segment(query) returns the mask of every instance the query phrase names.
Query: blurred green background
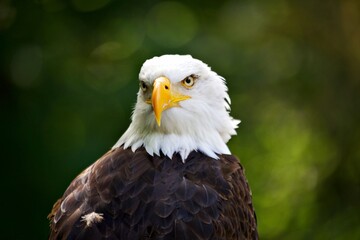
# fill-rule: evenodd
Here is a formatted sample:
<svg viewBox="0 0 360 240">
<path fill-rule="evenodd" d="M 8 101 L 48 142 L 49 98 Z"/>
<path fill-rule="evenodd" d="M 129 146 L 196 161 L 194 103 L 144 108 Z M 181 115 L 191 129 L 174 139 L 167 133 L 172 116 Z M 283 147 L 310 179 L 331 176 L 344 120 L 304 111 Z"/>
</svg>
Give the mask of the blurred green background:
<svg viewBox="0 0 360 240">
<path fill-rule="evenodd" d="M 78 173 L 97 159 L 113 145 L 129 125 L 138 87 L 137 76 L 142 63 L 149 58 L 167 53 L 190 54 L 206 62 L 218 73 L 226 78 L 232 100 L 232 115 L 242 120 L 237 135 L 229 143 L 233 153 L 240 157 L 252 189 L 261 239 L 360 239 L 360 2 L 356 0 L 304 1 L 277 0 L 271 1 L 148 1 L 76 0 L 66 1 L 54 0 L 19 1 L 1 0 L 0 5 L 0 73 L 1 185 L 2 239 L 46 239 L 48 234 L 48 221 L 46 217 L 56 199 L 60 197 L 70 182 Z"/>
</svg>

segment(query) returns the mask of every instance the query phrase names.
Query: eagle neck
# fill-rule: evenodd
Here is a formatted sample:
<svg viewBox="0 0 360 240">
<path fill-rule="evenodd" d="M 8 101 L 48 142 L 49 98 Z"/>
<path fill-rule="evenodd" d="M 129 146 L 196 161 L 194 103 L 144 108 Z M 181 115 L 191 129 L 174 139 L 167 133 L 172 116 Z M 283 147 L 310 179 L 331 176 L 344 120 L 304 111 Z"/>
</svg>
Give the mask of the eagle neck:
<svg viewBox="0 0 360 240">
<path fill-rule="evenodd" d="M 214 159 L 219 159 L 218 154 L 230 154 L 230 151 L 226 144 L 219 133 L 213 130 L 202 131 L 198 129 L 197 132 L 177 134 L 178 133 L 166 133 L 160 130 L 158 131 L 147 131 L 146 129 L 139 127 L 133 122 L 115 145 L 114 145 L 113 149 L 121 146 L 125 149 L 130 148 L 135 152 L 138 148 L 143 147 L 150 155 L 154 156 L 154 154 L 159 156 L 162 153 L 170 158 L 175 154 L 179 153 L 183 161 L 184 161 L 192 151 L 198 151 Z"/>
</svg>

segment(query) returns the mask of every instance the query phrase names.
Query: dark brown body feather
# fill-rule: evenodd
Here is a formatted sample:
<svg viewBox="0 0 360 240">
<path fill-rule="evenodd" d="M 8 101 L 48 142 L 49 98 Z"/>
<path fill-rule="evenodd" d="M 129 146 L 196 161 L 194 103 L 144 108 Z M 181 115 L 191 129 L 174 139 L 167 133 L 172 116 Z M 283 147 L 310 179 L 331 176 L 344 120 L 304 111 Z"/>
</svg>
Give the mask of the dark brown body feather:
<svg viewBox="0 0 360 240">
<path fill-rule="evenodd" d="M 143 148 L 133 152 L 129 149 L 118 148 L 111 151 L 106 154 L 77 177 L 70 185 L 61 199 L 56 202 L 49 216 L 51 220 L 51 231 L 49 239 L 119 239 L 123 240 L 152 239 L 193 239 L 257 239 L 256 218 L 252 204 L 250 190 L 241 166 L 236 157 L 229 155 L 220 155 L 220 159 L 216 160 L 198 152 L 192 152 L 183 164 L 179 155 L 174 155 L 172 160 L 165 156 L 150 156 Z M 81 217 L 92 212 L 102 214 L 103 219 L 88 227 Z"/>
</svg>

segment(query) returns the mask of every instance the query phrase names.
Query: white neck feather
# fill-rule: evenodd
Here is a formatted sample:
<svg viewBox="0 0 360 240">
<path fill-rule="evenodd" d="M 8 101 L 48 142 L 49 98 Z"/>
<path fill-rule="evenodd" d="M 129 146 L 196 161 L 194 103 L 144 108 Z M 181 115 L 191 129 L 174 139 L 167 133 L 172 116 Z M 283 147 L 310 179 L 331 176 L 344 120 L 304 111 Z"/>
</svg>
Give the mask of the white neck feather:
<svg viewBox="0 0 360 240">
<path fill-rule="evenodd" d="M 193 112 L 188 112 L 181 108 L 173 108 L 168 110 L 163 113 L 163 119 L 160 128 L 156 123 L 154 115 L 145 111 L 134 112 L 132 122 L 127 130 L 118 141 L 113 148 L 121 146 L 125 148 L 131 147 L 133 152 L 140 147 L 144 146 L 147 152 L 151 155 L 160 155 L 160 151 L 167 156 L 171 158 L 174 153 L 179 153 L 184 161 L 191 151 L 199 151 L 215 159 L 218 159 L 217 154 L 230 154 L 230 151 L 226 144 L 232 135 L 236 134 L 235 130 L 240 121 L 233 119 L 225 109 L 224 105 L 222 105 L 223 111 L 215 113 L 217 114 L 205 119 L 199 115 L 195 108 Z M 203 108 L 200 113 L 204 112 Z"/>
</svg>

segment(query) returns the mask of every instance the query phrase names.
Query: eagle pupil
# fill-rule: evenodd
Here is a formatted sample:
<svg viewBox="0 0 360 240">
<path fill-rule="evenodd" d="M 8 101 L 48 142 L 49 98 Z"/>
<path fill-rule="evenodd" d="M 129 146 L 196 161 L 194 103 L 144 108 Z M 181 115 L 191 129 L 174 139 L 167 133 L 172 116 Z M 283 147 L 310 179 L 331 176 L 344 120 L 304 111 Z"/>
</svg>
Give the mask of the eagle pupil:
<svg viewBox="0 0 360 240">
<path fill-rule="evenodd" d="M 192 76 L 190 76 L 185 79 L 185 83 L 187 86 L 191 86 L 192 85 L 194 80 L 193 80 Z"/>
</svg>

